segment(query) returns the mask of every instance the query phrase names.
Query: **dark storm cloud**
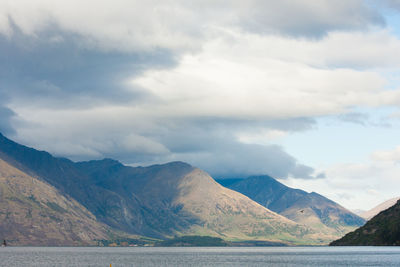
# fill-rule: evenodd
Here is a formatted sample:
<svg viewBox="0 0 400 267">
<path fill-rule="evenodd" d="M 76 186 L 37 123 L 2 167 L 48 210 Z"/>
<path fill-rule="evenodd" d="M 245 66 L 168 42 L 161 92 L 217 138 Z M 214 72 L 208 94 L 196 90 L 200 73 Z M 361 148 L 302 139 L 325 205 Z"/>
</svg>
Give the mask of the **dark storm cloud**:
<svg viewBox="0 0 400 267">
<path fill-rule="evenodd" d="M 30 105 L 47 106 L 54 108 L 88 106 L 104 102 L 110 103 L 115 102 L 119 103 L 141 101 L 151 97 L 148 92 L 139 88 L 126 87 L 126 79 L 140 74 L 150 68 L 172 67 L 176 62 L 174 56 L 165 50 L 160 49 L 147 53 L 124 53 L 116 51 L 103 51 L 87 48 L 82 41 L 83 37 L 70 33 L 60 31 L 56 29 L 47 30 L 35 36 L 24 35 L 14 24 L 13 33 L 10 37 L 0 35 L 0 78 L 2 82 L 2 88 L 12 99 L 21 102 L 26 102 Z"/>
</svg>

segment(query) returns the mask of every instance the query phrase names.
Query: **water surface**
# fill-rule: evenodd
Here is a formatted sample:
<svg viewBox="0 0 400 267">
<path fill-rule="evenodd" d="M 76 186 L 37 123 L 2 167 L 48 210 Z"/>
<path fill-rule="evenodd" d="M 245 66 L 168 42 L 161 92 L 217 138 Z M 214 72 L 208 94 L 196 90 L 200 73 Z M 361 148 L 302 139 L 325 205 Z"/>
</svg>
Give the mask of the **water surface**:
<svg viewBox="0 0 400 267">
<path fill-rule="evenodd" d="M 50 247 L 8 247 L 0 249 L 0 266 L 110 266 L 116 267 L 121 266 L 239 266 L 400 266 L 400 247 L 221 247 L 191 248 L 133 247 L 126 248 L 92 247 Z"/>
</svg>

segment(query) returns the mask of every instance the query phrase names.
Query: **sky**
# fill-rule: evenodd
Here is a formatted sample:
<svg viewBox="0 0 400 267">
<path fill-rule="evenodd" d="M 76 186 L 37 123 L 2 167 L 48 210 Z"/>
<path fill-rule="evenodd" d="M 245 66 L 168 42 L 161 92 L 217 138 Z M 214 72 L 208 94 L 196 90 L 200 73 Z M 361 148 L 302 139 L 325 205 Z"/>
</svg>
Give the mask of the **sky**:
<svg viewBox="0 0 400 267">
<path fill-rule="evenodd" d="M 0 132 L 17 142 L 77 161 L 94 159 L 113 158 L 132 166 L 144 166 L 178 160 L 187 162 L 208 172 L 215 178 L 232 178 L 268 174 L 289 186 L 317 192 L 351 209 L 369 209 L 386 200 L 400 195 L 400 0 L 320 0 L 316 1 L 300 0 L 218 0 L 208 1 L 173 0 L 157 1 L 116 0 L 110 1 L 0 0 Z"/>
</svg>

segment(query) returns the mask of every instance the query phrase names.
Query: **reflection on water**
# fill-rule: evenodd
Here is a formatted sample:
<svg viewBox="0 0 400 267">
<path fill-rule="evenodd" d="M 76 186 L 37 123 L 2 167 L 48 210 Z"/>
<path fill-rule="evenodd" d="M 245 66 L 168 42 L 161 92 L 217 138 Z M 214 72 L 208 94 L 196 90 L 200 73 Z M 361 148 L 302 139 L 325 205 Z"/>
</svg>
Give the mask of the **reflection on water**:
<svg viewBox="0 0 400 267">
<path fill-rule="evenodd" d="M 30 247 L 5 247 L 0 249 L 0 266 L 111 266 L 115 267 L 122 266 L 400 266 L 400 247 L 255 247 L 189 248 L 131 247 L 127 248 L 75 247 L 62 248 Z"/>
</svg>

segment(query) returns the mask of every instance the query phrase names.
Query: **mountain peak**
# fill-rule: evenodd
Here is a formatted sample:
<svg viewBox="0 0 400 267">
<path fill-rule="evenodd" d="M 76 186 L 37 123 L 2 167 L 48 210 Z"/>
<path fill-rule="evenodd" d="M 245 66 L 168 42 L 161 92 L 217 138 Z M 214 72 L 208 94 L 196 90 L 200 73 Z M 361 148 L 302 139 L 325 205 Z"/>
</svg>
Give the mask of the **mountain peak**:
<svg viewBox="0 0 400 267">
<path fill-rule="evenodd" d="M 109 165 L 107 166 L 114 165 L 123 165 L 122 163 L 117 160 L 109 158 L 103 158 L 105 159 L 97 160 L 92 160 L 88 161 L 78 162 L 78 164 L 87 164 L 104 165 Z"/>
<path fill-rule="evenodd" d="M 192 167 L 191 165 L 185 162 L 181 161 L 171 161 L 173 162 L 164 163 L 166 164 L 162 164 L 152 165 L 155 166 L 164 166 L 168 167 L 166 166 L 173 167 Z"/>
</svg>

